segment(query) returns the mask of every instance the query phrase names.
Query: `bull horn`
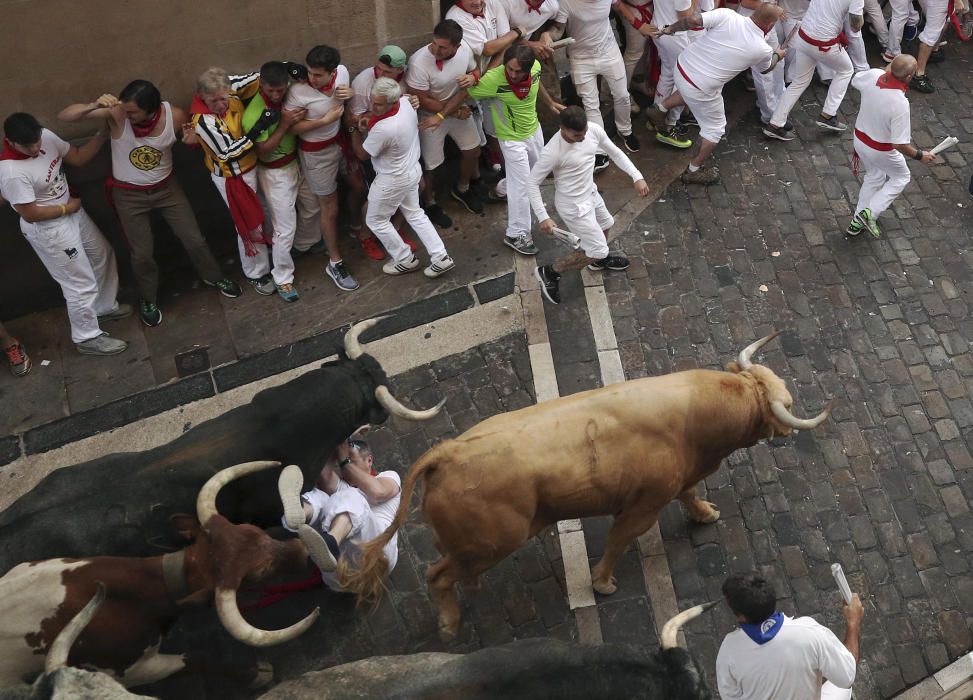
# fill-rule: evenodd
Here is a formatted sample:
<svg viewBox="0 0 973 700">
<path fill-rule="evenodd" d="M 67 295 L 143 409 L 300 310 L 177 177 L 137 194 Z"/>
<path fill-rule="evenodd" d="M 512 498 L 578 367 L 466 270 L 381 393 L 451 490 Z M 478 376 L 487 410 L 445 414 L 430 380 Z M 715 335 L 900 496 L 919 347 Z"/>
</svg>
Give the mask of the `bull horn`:
<svg viewBox="0 0 973 700">
<path fill-rule="evenodd" d="M 197 498 L 197 517 L 201 525 L 205 529 L 208 522 L 213 516 L 218 514 L 216 499 L 219 492 L 224 486 L 232 481 L 248 474 L 273 468 L 280 467 L 280 462 L 274 461 L 256 461 L 239 464 L 225 468 L 213 475 L 202 487 Z"/>
<path fill-rule="evenodd" d="M 381 316 L 354 324 L 344 336 L 344 343 L 346 355 L 353 360 L 359 358 L 364 352 L 358 339 L 359 335 L 365 331 L 371 328 L 381 321 L 389 317 L 386 315 Z"/>
<path fill-rule="evenodd" d="M 224 627 L 231 636 L 243 643 L 257 647 L 266 647 L 281 644 L 291 640 L 303 634 L 317 619 L 321 608 L 317 607 L 303 619 L 296 623 L 283 629 L 271 631 L 259 629 L 247 622 L 242 615 L 237 604 L 235 589 L 217 588 L 215 601 L 218 615 Z"/>
<path fill-rule="evenodd" d="M 423 410 L 419 410 L 409 409 L 392 396 L 388 388 L 384 384 L 375 388 L 375 396 L 378 402 L 391 414 L 405 419 L 418 421 L 431 419 L 439 413 L 445 403 L 446 399 L 442 399 L 437 405 L 431 408 Z"/>
<path fill-rule="evenodd" d="M 752 355 L 769 342 L 779 335 L 781 331 L 775 331 L 759 340 L 749 345 L 740 352 L 738 358 L 738 364 L 743 371 L 749 370 L 752 366 L 750 359 Z"/>
<path fill-rule="evenodd" d="M 695 606 L 677 614 L 665 623 L 661 632 L 660 639 L 660 647 L 664 650 L 678 647 L 677 637 L 679 630 L 683 626 L 703 613 L 718 604 L 721 601 L 714 601 Z"/>
<path fill-rule="evenodd" d="M 780 400 L 772 400 L 770 403 L 771 409 L 775 417 L 783 424 L 793 429 L 800 430 L 812 430 L 818 426 L 828 418 L 835 399 L 833 396 L 823 411 L 813 418 L 809 419 L 803 419 L 795 417 L 784 405 Z"/>
<path fill-rule="evenodd" d="M 106 598 L 106 588 L 102 582 L 98 580 L 96 592 L 89 602 L 69 621 L 57 636 L 49 649 L 45 664 L 45 673 L 51 673 L 60 668 L 66 666 L 71 649 L 77 639 L 91 620 Z"/>
</svg>

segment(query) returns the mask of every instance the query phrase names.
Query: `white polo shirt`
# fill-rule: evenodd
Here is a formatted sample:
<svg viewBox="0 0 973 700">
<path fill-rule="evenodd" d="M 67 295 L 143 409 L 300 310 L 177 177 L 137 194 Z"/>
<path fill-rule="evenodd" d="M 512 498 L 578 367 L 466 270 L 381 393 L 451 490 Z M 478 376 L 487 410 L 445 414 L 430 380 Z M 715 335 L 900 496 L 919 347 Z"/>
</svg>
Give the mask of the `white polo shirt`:
<svg viewBox="0 0 973 700">
<path fill-rule="evenodd" d="M 785 622 L 776 636 L 760 646 L 739 629 L 727 634 L 720 647 L 716 662 L 717 686 L 723 700 L 819 700 L 823 681 L 827 679 L 840 688 L 851 688 L 856 676 L 856 663 L 854 657 L 832 632 L 809 617 L 790 618 L 784 615 Z"/>
<path fill-rule="evenodd" d="M 524 0 L 495 0 L 502 9 L 507 19 L 508 28 L 519 27 L 526 31 L 526 36 L 529 37 L 546 23 L 557 15 L 559 8 L 559 0 L 543 0 L 541 4 L 534 9 Z"/>
<path fill-rule="evenodd" d="M 569 59 L 573 61 L 602 59 L 610 57 L 619 51 L 609 17 L 614 0 L 560 0 L 560 7 L 555 21 L 559 23 L 566 23 L 566 36 L 574 37 L 575 42 L 567 48 Z"/>
<path fill-rule="evenodd" d="M 70 144 L 45 128 L 41 132 L 41 145 L 39 154 L 35 157 L 18 160 L 13 159 L 0 161 L 0 194 L 12 205 L 36 203 L 40 205 L 57 205 L 66 204 L 70 197 L 67 182 L 62 170 L 63 158 L 70 150 Z"/>
<path fill-rule="evenodd" d="M 692 5 L 692 0 L 655 0 L 653 4 L 653 26 L 662 27 L 673 24 L 679 19 L 677 12 L 688 10 Z"/>
<path fill-rule="evenodd" d="M 720 8 L 701 14 L 705 31 L 703 35 L 683 51 L 678 58 L 678 65 L 693 84 L 703 93 L 720 92 L 725 84 L 742 71 L 754 67 L 762 71 L 770 66 L 773 50 L 766 42 L 763 31 L 750 19 L 746 18 L 727 8 Z"/>
<path fill-rule="evenodd" d="M 407 174 L 416 167 L 420 156 L 420 147 L 417 115 L 406 97 L 400 97 L 398 114 L 379 120 L 369 131 L 362 148 L 371 156 L 371 161 L 376 174 L 393 176 Z"/>
<path fill-rule="evenodd" d="M 369 111 L 369 107 L 371 95 L 370 94 L 376 80 L 374 67 L 370 66 L 359 73 L 351 83 L 351 87 L 354 92 L 354 96 L 348 100 L 346 107 L 352 115 L 359 116 Z M 407 83 L 404 69 L 402 75 L 398 82 L 403 93 L 407 92 Z"/>
<path fill-rule="evenodd" d="M 463 43 L 471 49 L 481 73 L 486 71 L 492 58 L 483 56 L 484 47 L 486 43 L 506 34 L 510 31 L 506 14 L 498 4 L 496 0 L 484 0 L 483 17 L 477 17 L 467 12 L 458 5 L 451 7 L 446 14 L 445 19 L 449 19 L 457 22 L 463 30 Z"/>
<path fill-rule="evenodd" d="M 585 138 L 579 143 L 569 143 L 562 136 L 560 130 L 549 140 L 531 171 L 528 183 L 528 194 L 533 210 L 539 221 L 550 218 L 540 192 L 540 184 L 553 172 L 555 184 L 555 197 L 560 212 L 563 204 L 575 203 L 580 211 L 586 207 L 590 210 L 591 194 L 594 188 L 594 164 L 596 155 L 600 152 L 607 153 L 615 165 L 632 178 L 633 182 L 643 179 L 642 174 L 631 161 L 609 138 L 603 128 L 593 122 L 588 122 Z"/>
<path fill-rule="evenodd" d="M 441 70 L 436 64 L 436 59 L 428 45 L 422 47 L 411 56 L 408 64 L 407 83 L 410 88 L 426 91 L 435 99 L 443 101 L 447 100 L 459 90 L 457 79 L 475 69 L 476 65 L 472 50 L 467 44 L 461 43 L 453 57 L 444 61 Z"/>
<path fill-rule="evenodd" d="M 863 15 L 864 0 L 811 0 L 801 23 L 801 31 L 814 39 L 822 41 L 828 41 L 837 37 L 843 30 L 845 18 L 850 14 Z"/>
<path fill-rule="evenodd" d="M 320 119 L 343 102 L 332 96 L 335 89 L 340 86 L 349 86 L 349 72 L 345 66 L 339 65 L 336 69 L 337 75 L 334 85 L 328 95 L 308 84 L 302 83 L 295 83 L 289 87 L 285 101 L 285 109 L 292 110 L 302 108 L 307 110 L 306 119 L 311 120 Z M 327 125 L 315 128 L 300 135 L 300 139 L 304 141 L 315 142 L 325 141 L 335 137 L 341 127 L 341 119 L 338 119 Z"/>
<path fill-rule="evenodd" d="M 855 125 L 855 129 L 864 133 L 874 141 L 891 144 L 906 144 L 911 142 L 910 104 L 905 94 L 900 89 L 878 87 L 877 81 L 886 73 L 879 68 L 857 73 L 852 79 L 852 84 L 861 94 L 861 102 Z"/>
</svg>

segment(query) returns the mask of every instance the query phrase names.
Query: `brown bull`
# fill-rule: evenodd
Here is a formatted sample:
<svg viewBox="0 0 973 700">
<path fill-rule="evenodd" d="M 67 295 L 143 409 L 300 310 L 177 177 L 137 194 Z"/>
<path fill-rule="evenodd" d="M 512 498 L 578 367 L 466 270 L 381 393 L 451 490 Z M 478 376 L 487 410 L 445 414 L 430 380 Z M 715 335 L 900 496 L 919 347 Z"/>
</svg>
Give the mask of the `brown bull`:
<svg viewBox="0 0 973 700">
<path fill-rule="evenodd" d="M 696 522 L 711 523 L 720 516 L 713 505 L 696 497 L 696 484 L 717 470 L 722 460 L 736 450 L 777 435 L 787 436 L 792 429 L 812 429 L 828 418 L 830 406 L 812 420 L 798 419 L 790 413 L 792 398 L 783 381 L 768 368 L 750 363 L 750 355 L 776 336 L 776 332 L 746 347 L 726 371 L 694 370 L 620 383 L 491 417 L 456 438 L 434 446 L 413 465 L 404 484 L 401 503 L 393 523 L 383 535 L 364 546 L 357 568 L 343 561 L 339 569 L 340 582 L 363 601 L 379 599 L 387 566 L 381 549 L 405 521 L 411 497 L 419 479 L 425 480 L 422 514 L 433 531 L 442 558 L 426 572 L 430 595 L 440 608 L 440 633 L 449 638 L 459 630 L 459 607 L 454 584 L 476 585 L 478 577 L 542 530 L 561 520 L 611 514 L 615 516 L 602 558 L 592 570 L 593 590 L 606 595 L 615 592 L 614 565 L 631 542 L 653 525 L 665 504 L 678 497 Z"/>
</svg>

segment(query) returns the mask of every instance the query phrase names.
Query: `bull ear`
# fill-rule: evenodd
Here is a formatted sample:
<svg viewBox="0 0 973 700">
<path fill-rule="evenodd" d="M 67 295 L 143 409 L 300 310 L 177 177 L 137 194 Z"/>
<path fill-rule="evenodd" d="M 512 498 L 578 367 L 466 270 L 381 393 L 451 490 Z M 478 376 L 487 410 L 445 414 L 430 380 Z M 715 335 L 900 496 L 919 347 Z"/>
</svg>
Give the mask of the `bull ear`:
<svg viewBox="0 0 973 700">
<path fill-rule="evenodd" d="M 198 536 L 201 530 L 200 524 L 195 516 L 184 513 L 178 513 L 170 516 L 169 519 L 179 536 L 188 541 L 194 541 Z"/>
<path fill-rule="evenodd" d="M 734 373 L 738 373 L 741 372 L 741 368 L 736 361 L 729 361 L 726 366 L 727 371 Z"/>
<path fill-rule="evenodd" d="M 354 439 L 363 438 L 372 428 L 372 424 L 365 424 L 356 429 L 348 439 Z"/>
</svg>

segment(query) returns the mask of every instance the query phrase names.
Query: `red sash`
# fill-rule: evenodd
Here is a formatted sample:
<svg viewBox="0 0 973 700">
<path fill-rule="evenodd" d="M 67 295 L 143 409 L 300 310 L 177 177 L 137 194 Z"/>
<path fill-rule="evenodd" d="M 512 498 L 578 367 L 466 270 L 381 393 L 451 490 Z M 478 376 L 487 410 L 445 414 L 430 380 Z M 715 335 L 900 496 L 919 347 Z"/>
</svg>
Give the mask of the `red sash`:
<svg viewBox="0 0 973 700">
<path fill-rule="evenodd" d="M 698 90 L 700 89 L 692 80 L 684 70 L 681 66 L 677 59 L 677 67 L 680 73 L 688 83 Z"/>
<path fill-rule="evenodd" d="M 893 144 L 889 143 L 879 142 L 873 139 L 863 132 L 856 128 L 854 132 L 856 138 L 866 145 L 875 150 L 883 152 L 888 152 L 894 149 Z M 852 173 L 857 177 L 860 172 L 860 164 L 861 160 L 857 151 L 853 150 L 852 165 Z"/>
<path fill-rule="evenodd" d="M 848 46 L 848 40 L 843 31 L 838 36 L 831 40 L 823 41 L 815 39 L 806 34 L 803 29 L 799 29 L 798 34 L 804 41 L 811 45 L 818 47 L 819 51 L 824 52 L 828 52 L 832 47 L 837 45 L 844 46 Z"/>
<path fill-rule="evenodd" d="M 224 178 L 228 207 L 239 236 L 243 242 L 244 249 L 248 257 L 257 256 L 257 251 L 253 243 L 270 244 L 263 232 L 264 214 L 263 209 L 256 194 L 245 181 L 242 176 Z"/>
<path fill-rule="evenodd" d="M 318 152 L 323 150 L 328 147 L 337 143 L 340 137 L 341 132 L 339 130 L 339 134 L 329 139 L 322 141 L 307 141 L 301 140 L 299 143 L 300 150 L 306 152 Z"/>
<path fill-rule="evenodd" d="M 295 151 L 276 160 L 267 162 L 262 161 L 258 161 L 258 164 L 263 167 L 273 169 L 281 168 L 294 161 L 297 157 L 296 151 Z"/>
</svg>

